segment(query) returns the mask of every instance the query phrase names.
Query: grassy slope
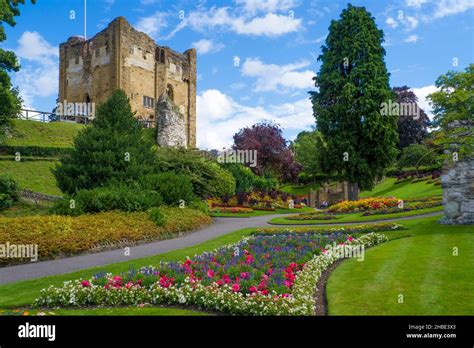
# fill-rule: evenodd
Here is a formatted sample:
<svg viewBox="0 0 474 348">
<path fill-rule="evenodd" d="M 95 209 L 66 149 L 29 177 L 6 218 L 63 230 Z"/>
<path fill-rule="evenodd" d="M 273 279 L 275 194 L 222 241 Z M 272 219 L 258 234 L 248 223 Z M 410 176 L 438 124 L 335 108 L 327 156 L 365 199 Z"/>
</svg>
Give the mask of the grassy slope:
<svg viewBox="0 0 474 348">
<path fill-rule="evenodd" d="M 434 207 L 416 210 L 402 212 L 398 213 L 364 216 L 360 213 L 343 214 L 339 219 L 331 220 L 289 220 L 284 217 L 280 217 L 270 220 L 270 224 L 283 225 L 290 225 L 323 224 L 337 224 L 343 222 L 359 222 L 381 220 L 389 219 L 393 218 L 402 217 L 412 216 L 430 213 L 444 210 L 442 206 L 437 206 L 439 207 Z"/>
<path fill-rule="evenodd" d="M 472 238 L 472 226 L 449 226 L 437 224 L 438 218 L 434 217 L 403 222 L 404 225 L 410 228 L 411 237 L 395 239 L 407 231 L 385 232 L 393 240 L 389 242 L 367 250 L 364 262 L 358 262 L 354 259 L 346 260 L 333 271 L 327 285 L 327 294 L 329 306 L 329 314 L 334 315 L 474 315 L 474 257 L 474 238 Z M 402 293 L 405 303 L 398 303 L 398 297 Z M 452 256 L 455 246 L 459 251 L 459 256 Z"/>
<path fill-rule="evenodd" d="M 56 162 L 52 161 L 27 161 L 23 162 L 11 161 L 0 161 L 0 173 L 11 175 L 19 184 L 20 188 L 27 189 L 37 192 L 55 195 L 63 195 L 56 185 L 56 182 L 51 170 L 55 165 Z"/>
<path fill-rule="evenodd" d="M 34 121 L 18 120 L 14 120 L 14 126 L 12 136 L 7 138 L 6 143 L 7 145 L 18 146 L 35 146 L 58 147 L 72 147 L 73 139 L 84 126 L 80 124 L 63 122 L 57 122 L 45 123 Z"/>
<path fill-rule="evenodd" d="M 396 178 L 386 178 L 384 181 L 375 186 L 373 190 L 361 192 L 360 198 L 386 196 L 393 196 L 402 199 L 419 198 L 437 195 L 441 195 L 442 191 L 441 186 L 435 186 L 434 184 L 430 184 L 424 181 L 413 183 L 409 180 L 403 182 L 395 185 Z"/>
</svg>

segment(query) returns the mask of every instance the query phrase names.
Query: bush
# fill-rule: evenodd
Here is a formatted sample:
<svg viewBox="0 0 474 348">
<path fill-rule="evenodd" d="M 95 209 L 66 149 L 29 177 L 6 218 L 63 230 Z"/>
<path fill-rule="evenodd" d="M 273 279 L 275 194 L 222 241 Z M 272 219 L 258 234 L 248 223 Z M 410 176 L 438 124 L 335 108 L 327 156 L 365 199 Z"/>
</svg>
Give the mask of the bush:
<svg viewBox="0 0 474 348">
<path fill-rule="evenodd" d="M 18 146 L 4 145 L 0 145 L 0 154 L 12 155 L 16 155 L 17 151 L 23 157 L 29 156 L 44 157 L 59 157 L 65 155 L 72 154 L 72 148 L 55 147 L 31 146 Z"/>
<path fill-rule="evenodd" d="M 182 200 L 187 204 L 188 204 L 194 200 L 195 196 L 193 192 L 193 187 L 190 179 L 186 176 L 170 172 L 155 174 L 146 176 L 143 180 L 143 186 L 149 189 L 160 193 L 163 198 L 164 203 L 171 206 L 178 206 Z"/>
<path fill-rule="evenodd" d="M 165 224 L 166 220 L 164 215 L 160 209 L 161 208 L 156 207 L 151 209 L 150 209 L 148 213 L 149 218 L 158 226 L 162 226 Z"/>
<path fill-rule="evenodd" d="M 232 174 L 218 165 L 218 163 L 205 158 L 200 154 L 192 150 L 168 148 L 160 148 L 157 154 L 159 171 L 164 172 L 170 171 L 187 176 L 191 181 L 193 187 L 193 191 L 195 195 L 202 198 L 213 197 L 219 197 L 226 194 L 230 195 L 234 194 L 236 185 L 235 180 Z"/>
<path fill-rule="evenodd" d="M 11 177 L 4 175 L 0 175 L 0 211 L 7 209 L 12 206 L 15 201 L 18 200 L 17 185 L 15 181 Z"/>
<path fill-rule="evenodd" d="M 242 164 L 236 163 L 226 164 L 222 167 L 226 169 L 232 174 L 235 179 L 236 183 L 236 193 L 245 192 L 250 192 L 256 187 L 256 183 L 260 178 L 252 172 L 252 170 Z"/>
<path fill-rule="evenodd" d="M 81 190 L 71 196 L 67 196 L 60 200 L 51 209 L 51 213 L 59 215 L 68 215 L 77 216 L 86 213 L 93 213 L 116 210 L 126 211 L 130 212 L 137 211 L 146 211 L 151 208 L 161 205 L 163 201 L 161 196 L 158 192 L 129 187 L 121 186 L 102 187 L 89 190 Z"/>
<path fill-rule="evenodd" d="M 209 207 L 207 203 L 198 199 L 196 199 L 189 204 L 189 208 L 198 210 L 206 214 L 210 213 L 209 212 Z"/>
</svg>

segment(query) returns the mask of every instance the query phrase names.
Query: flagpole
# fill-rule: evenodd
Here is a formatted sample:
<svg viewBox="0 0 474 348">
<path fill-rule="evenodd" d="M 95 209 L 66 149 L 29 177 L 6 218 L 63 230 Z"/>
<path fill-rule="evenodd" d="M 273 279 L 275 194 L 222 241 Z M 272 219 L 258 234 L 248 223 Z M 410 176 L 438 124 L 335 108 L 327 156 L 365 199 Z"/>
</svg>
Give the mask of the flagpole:
<svg viewBox="0 0 474 348">
<path fill-rule="evenodd" d="M 84 39 L 87 40 L 86 22 L 87 20 L 87 6 L 86 4 L 87 0 L 84 0 Z"/>
</svg>

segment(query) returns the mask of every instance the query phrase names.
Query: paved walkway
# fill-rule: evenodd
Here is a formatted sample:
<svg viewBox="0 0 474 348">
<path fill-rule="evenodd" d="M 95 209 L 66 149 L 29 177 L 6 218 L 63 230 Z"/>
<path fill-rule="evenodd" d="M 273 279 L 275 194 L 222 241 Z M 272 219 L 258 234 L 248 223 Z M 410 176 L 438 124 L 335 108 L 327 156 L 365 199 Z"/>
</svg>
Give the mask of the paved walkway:
<svg viewBox="0 0 474 348">
<path fill-rule="evenodd" d="M 285 214 L 278 214 L 274 215 L 259 216 L 247 218 L 215 218 L 211 225 L 178 238 L 153 242 L 130 247 L 130 255 L 125 257 L 123 248 L 87 254 L 65 258 L 32 263 L 0 268 L 0 284 L 4 284 L 23 280 L 39 278 L 47 276 L 73 272 L 78 270 L 141 258 L 155 255 L 199 244 L 242 228 L 269 227 L 278 227 L 274 225 L 270 225 L 266 222 L 276 217 L 285 216 Z M 431 216 L 441 215 L 442 211 L 429 214 L 376 221 L 351 223 L 317 224 L 320 226 L 362 224 L 368 224 L 372 223 L 414 219 L 422 216 L 426 217 Z M 286 225 L 281 227 L 302 227 L 302 225 Z M 306 225 L 307 228 L 312 225 Z"/>
</svg>

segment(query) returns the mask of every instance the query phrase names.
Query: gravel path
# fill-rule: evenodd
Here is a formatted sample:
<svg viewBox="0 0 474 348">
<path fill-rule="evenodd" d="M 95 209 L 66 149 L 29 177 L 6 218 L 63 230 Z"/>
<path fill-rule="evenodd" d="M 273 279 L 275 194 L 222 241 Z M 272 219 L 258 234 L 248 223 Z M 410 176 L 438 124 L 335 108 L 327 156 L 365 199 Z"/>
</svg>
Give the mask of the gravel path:
<svg viewBox="0 0 474 348">
<path fill-rule="evenodd" d="M 253 227 L 302 227 L 302 225 L 293 225 L 277 226 L 266 223 L 276 217 L 283 216 L 286 214 L 276 214 L 274 215 L 259 216 L 247 218 L 214 218 L 211 225 L 178 238 L 153 242 L 130 247 L 130 256 L 125 256 L 123 248 L 87 254 L 65 258 L 25 264 L 0 268 L 0 284 L 10 283 L 23 280 L 39 278 L 47 276 L 73 272 L 83 269 L 136 259 L 159 254 L 199 244 L 239 229 Z M 425 217 L 432 216 L 441 215 L 442 211 L 428 214 L 383 220 L 383 222 L 414 219 L 421 216 Z M 371 221 L 369 222 L 347 223 L 338 223 L 336 225 L 369 224 L 376 223 L 382 221 Z M 318 226 L 328 226 L 336 224 L 318 224 Z"/>
</svg>

